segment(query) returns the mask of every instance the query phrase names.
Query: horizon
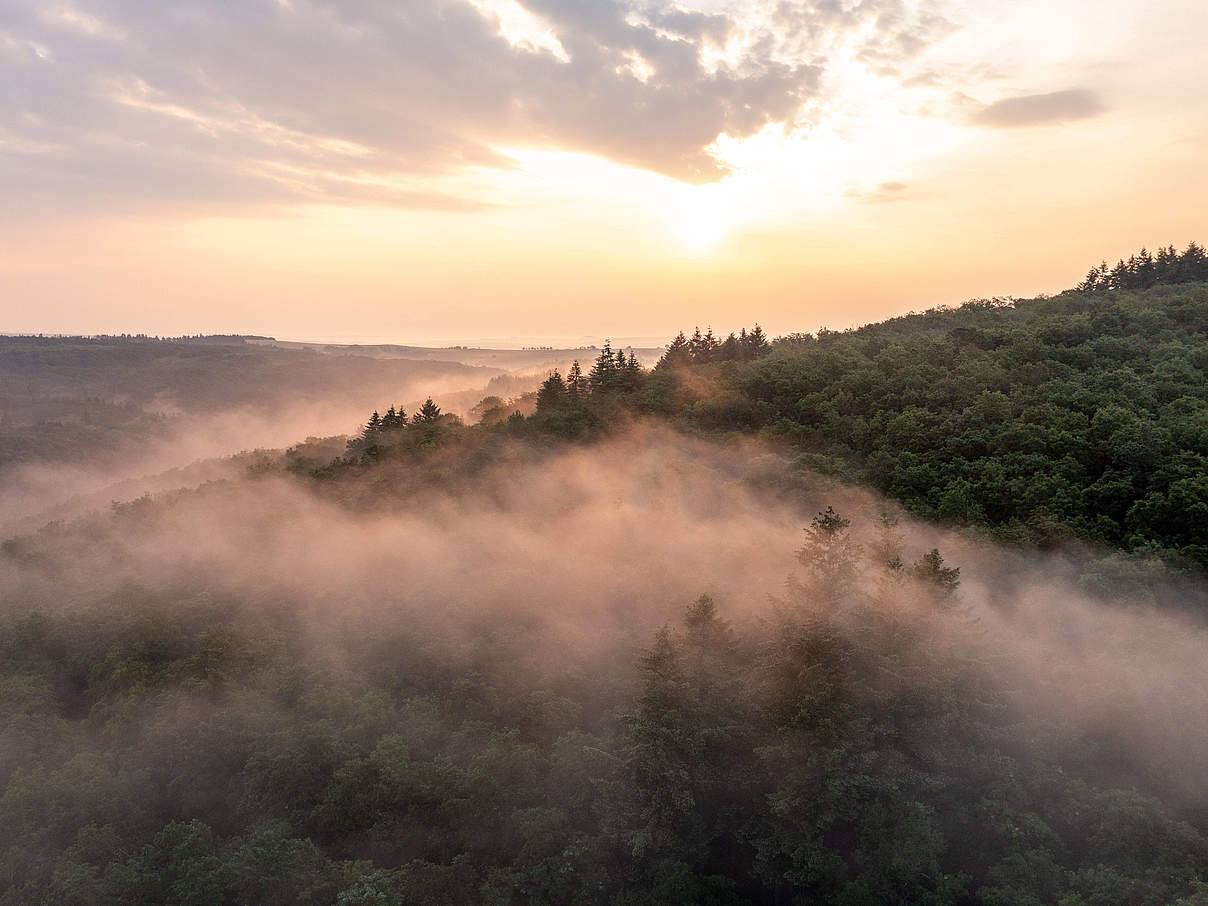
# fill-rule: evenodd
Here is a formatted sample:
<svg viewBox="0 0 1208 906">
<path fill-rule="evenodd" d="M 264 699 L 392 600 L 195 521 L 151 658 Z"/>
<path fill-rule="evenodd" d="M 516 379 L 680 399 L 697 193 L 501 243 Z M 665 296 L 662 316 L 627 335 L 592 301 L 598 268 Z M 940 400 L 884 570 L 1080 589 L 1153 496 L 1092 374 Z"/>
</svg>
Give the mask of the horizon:
<svg viewBox="0 0 1208 906">
<path fill-rule="evenodd" d="M 0 330 L 0 336 L 9 337 L 99 338 L 125 336 L 147 336 L 153 339 L 167 340 L 197 337 L 221 337 L 262 338 L 284 343 L 344 346 L 396 346 L 436 350 L 457 348 L 495 350 L 516 350 L 538 347 L 564 351 L 595 348 L 606 341 L 616 347 L 653 349 L 666 346 L 679 333 L 689 334 L 693 329 L 713 330 L 721 339 L 731 332 L 730 328 L 716 328 L 712 323 L 694 323 L 663 335 L 625 335 L 613 336 L 601 334 L 559 335 L 516 334 L 496 335 L 445 335 L 407 336 L 395 334 L 354 334 L 302 335 L 209 328 L 178 332 L 148 333 L 144 331 L 116 330 L 89 332 L 78 330 L 36 330 L 16 331 Z M 967 297 L 957 301 L 941 301 L 922 307 L 890 312 L 880 319 L 821 324 L 810 327 L 795 325 L 769 327 L 757 319 L 751 323 L 759 324 L 770 337 L 799 333 L 815 333 L 821 330 L 843 331 L 860 329 L 890 318 L 918 314 L 933 310 L 953 308 L 983 299 L 1001 299 L 1016 301 L 1027 298 L 1046 298 L 1074 289 L 1072 280 L 1068 285 L 1052 291 L 1039 291 L 1027 297 L 1005 293 L 989 293 Z M 1112 260 L 1127 261 L 1122 253 L 1115 259 L 1105 257 L 1099 260 L 1105 264 Z M 1166 243 L 1153 248 L 1164 248 Z"/>
</svg>

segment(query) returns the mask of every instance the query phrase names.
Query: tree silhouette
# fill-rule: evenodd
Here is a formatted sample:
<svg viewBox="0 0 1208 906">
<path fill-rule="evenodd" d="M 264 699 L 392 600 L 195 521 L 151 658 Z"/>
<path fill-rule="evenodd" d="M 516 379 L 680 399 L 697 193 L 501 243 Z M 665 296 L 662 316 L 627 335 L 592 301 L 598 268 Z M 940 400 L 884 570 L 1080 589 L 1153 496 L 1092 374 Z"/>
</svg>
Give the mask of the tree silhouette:
<svg viewBox="0 0 1208 906">
<path fill-rule="evenodd" d="M 437 422 L 441 415 L 441 410 L 429 396 L 413 417 L 413 424 L 424 424 Z"/>
</svg>

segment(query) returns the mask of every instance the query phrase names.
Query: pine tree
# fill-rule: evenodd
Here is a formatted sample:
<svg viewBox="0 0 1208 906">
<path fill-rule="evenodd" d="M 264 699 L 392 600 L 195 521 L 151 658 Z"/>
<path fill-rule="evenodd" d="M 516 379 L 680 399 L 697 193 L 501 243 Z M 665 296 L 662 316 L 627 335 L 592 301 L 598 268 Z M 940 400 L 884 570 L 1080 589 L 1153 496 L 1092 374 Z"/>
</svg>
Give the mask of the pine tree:
<svg viewBox="0 0 1208 906">
<path fill-rule="evenodd" d="M 719 344 L 710 326 L 702 337 L 698 326 L 690 343 L 693 364 L 706 364 L 715 360 L 719 349 Z"/>
<path fill-rule="evenodd" d="M 616 360 L 611 348 L 610 341 L 606 339 L 602 349 L 588 377 L 590 388 L 593 393 L 615 389 L 617 372 Z"/>
<path fill-rule="evenodd" d="M 547 413 L 565 408 L 569 397 L 567 385 L 556 369 L 541 386 L 537 395 L 537 413 Z"/>
<path fill-rule="evenodd" d="M 580 363 L 575 360 L 568 372 L 566 382 L 569 399 L 573 405 L 583 402 L 589 391 L 588 381 L 582 373 Z"/>
<path fill-rule="evenodd" d="M 798 561 L 806 568 L 808 580 L 805 591 L 833 601 L 845 596 L 850 590 L 857 576 L 861 549 L 850 536 L 850 521 L 842 517 L 829 505 L 824 512 L 817 514 L 805 531 L 805 541 L 796 554 Z"/>
<path fill-rule="evenodd" d="M 1121 258 L 1112 269 L 1109 275 L 1106 288 L 1114 290 L 1126 288 L 1128 280 L 1128 275 L 1127 266 Z"/>
<path fill-rule="evenodd" d="M 746 337 L 748 353 L 748 358 L 757 358 L 767 353 L 770 349 L 770 345 L 760 325 L 756 323 L 751 331 Z"/>
<path fill-rule="evenodd" d="M 1180 259 L 1180 282 L 1199 281 L 1208 281 L 1208 256 L 1203 247 L 1192 241 L 1182 255 Z"/>
<path fill-rule="evenodd" d="M 1156 282 L 1155 263 L 1153 258 L 1147 248 L 1143 247 L 1136 257 L 1134 277 L 1136 284 L 1139 288 L 1149 288 Z"/>
<path fill-rule="evenodd" d="M 630 377 L 636 379 L 641 377 L 641 365 L 638 360 L 638 356 L 633 354 L 632 348 L 629 352 L 629 358 L 625 360 L 625 372 Z"/>
<path fill-rule="evenodd" d="M 722 343 L 718 352 L 718 357 L 719 361 L 736 361 L 742 359 L 745 351 L 741 342 L 732 331 Z"/>
<path fill-rule="evenodd" d="M 1178 254 L 1172 245 L 1159 250 L 1155 260 L 1155 283 L 1171 283 L 1178 266 Z"/>
<path fill-rule="evenodd" d="M 429 397 L 414 415 L 412 420 L 414 424 L 425 424 L 437 422 L 441 415 L 441 409 Z"/>
<path fill-rule="evenodd" d="M 691 364 L 692 358 L 690 344 L 682 330 L 668 346 L 663 355 L 656 364 L 655 369 L 686 367 Z"/>
<path fill-rule="evenodd" d="M 367 442 L 371 443 L 375 441 L 381 431 L 382 421 L 378 411 L 374 410 L 362 433 L 362 438 Z"/>
<path fill-rule="evenodd" d="M 388 433 L 400 430 L 406 426 L 407 422 L 407 417 L 401 406 L 399 407 L 391 406 L 383 417 L 381 423 L 381 429 L 383 433 Z"/>
<path fill-rule="evenodd" d="M 955 593 L 960 584 L 960 569 L 945 567 L 943 558 L 937 548 L 933 548 L 917 560 L 911 567 L 911 575 L 917 580 L 934 586 L 946 597 Z"/>
</svg>

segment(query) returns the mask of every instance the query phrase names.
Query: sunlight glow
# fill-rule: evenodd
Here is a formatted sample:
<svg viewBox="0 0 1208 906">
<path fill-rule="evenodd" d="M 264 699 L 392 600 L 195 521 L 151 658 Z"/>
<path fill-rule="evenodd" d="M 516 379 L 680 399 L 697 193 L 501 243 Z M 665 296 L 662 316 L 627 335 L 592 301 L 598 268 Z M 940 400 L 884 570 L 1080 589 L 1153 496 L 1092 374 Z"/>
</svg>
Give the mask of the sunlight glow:
<svg viewBox="0 0 1208 906">
<path fill-rule="evenodd" d="M 500 34 L 514 46 L 524 47 L 534 52 L 547 52 L 564 62 L 569 62 L 570 57 L 554 32 L 544 21 L 514 0 L 468 0 L 472 5 L 486 16 L 497 19 L 500 27 Z"/>
</svg>

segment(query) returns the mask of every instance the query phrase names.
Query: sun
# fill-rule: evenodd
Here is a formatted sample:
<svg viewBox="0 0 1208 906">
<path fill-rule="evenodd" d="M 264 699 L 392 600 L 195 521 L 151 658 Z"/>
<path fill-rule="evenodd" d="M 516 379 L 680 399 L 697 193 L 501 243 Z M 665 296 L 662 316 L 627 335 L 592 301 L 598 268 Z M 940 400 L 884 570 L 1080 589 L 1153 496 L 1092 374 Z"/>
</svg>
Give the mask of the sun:
<svg viewBox="0 0 1208 906">
<path fill-rule="evenodd" d="M 718 184 L 701 186 L 680 186 L 667 203 L 664 215 L 672 235 L 686 253 L 697 256 L 704 256 L 716 250 L 725 240 L 733 224 L 731 205 L 725 186 Z"/>
</svg>

